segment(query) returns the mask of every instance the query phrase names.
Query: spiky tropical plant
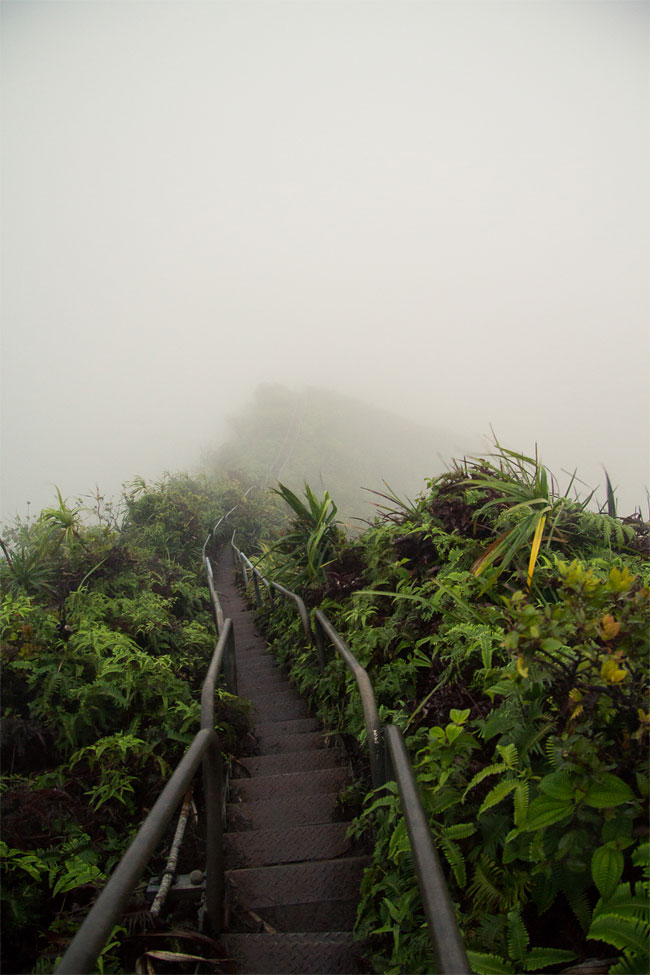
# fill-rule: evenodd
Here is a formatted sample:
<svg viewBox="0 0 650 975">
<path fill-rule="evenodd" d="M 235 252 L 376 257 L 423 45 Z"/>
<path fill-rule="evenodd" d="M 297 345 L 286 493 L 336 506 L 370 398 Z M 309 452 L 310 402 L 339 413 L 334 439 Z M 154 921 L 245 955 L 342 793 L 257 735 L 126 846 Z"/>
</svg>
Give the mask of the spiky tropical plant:
<svg viewBox="0 0 650 975">
<path fill-rule="evenodd" d="M 575 478 L 574 474 L 565 493 L 560 495 L 556 479 L 542 464 L 536 450 L 534 458 L 504 447 L 495 437 L 496 451 L 484 459 L 475 458 L 465 464 L 469 477 L 460 484 L 483 492 L 488 498 L 476 511 L 475 520 L 495 508 L 507 511 L 507 519 L 515 521 L 488 546 L 471 567 L 477 577 L 492 566 L 496 566 L 486 583 L 487 589 L 532 539 L 527 572 L 527 588 L 530 588 L 535 567 L 544 536 L 545 529 L 548 522 L 547 546 L 551 541 L 567 503 Z M 586 499 L 577 503 L 582 511 L 593 497 L 593 491 Z"/>
<path fill-rule="evenodd" d="M 290 531 L 265 553 L 265 557 L 276 550 L 287 557 L 281 571 L 294 575 L 294 584 L 321 583 L 325 581 L 325 567 L 335 554 L 340 535 L 336 518 L 338 508 L 326 490 L 320 500 L 305 481 L 305 496 L 308 504 L 303 503 L 291 489 L 279 481 L 279 488 L 274 490 L 289 506 L 295 515 Z"/>
</svg>

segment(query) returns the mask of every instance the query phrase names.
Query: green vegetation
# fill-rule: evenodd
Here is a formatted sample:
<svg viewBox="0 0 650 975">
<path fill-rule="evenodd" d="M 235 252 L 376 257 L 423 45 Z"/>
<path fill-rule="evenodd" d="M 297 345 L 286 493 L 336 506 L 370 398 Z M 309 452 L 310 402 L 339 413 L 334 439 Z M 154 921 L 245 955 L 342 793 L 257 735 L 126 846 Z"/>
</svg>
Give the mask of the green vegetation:
<svg viewBox="0 0 650 975">
<path fill-rule="evenodd" d="M 2 539 L 0 633 L 3 670 L 2 777 L 3 948 L 6 970 L 49 972 L 198 726 L 198 692 L 215 639 L 199 553 L 209 528 L 236 504 L 232 521 L 240 545 L 263 569 L 327 614 L 371 676 L 382 720 L 399 724 L 405 736 L 476 974 L 556 971 L 589 958 L 606 959 L 612 974 L 648 971 L 648 636 L 650 527 L 638 517 L 618 518 L 610 483 L 605 514 L 563 494 L 541 463 L 498 446 L 494 455 L 465 462 L 431 480 L 416 501 L 402 501 L 388 489 L 378 500 L 379 515 L 357 538 L 344 533 L 333 499 L 306 486 L 304 500 L 283 481 L 275 491 L 245 493 L 249 474 L 210 480 L 178 475 L 153 485 L 135 480 L 113 508 L 98 498 L 93 515 L 61 498 L 34 522 L 18 523 Z M 277 656 L 310 699 L 326 728 L 346 736 L 361 781 L 341 799 L 357 810 L 354 832 L 373 854 L 362 888 L 357 930 L 368 942 L 375 972 L 431 972 L 431 955 L 405 828 L 394 789 L 369 790 L 363 714 L 355 683 L 341 660 L 332 655 L 322 676 L 293 606 L 277 601 L 259 612 Z M 100 971 L 132 970 L 136 933 L 148 924 L 139 895 L 100 959 Z M 227 748 L 234 752 L 248 722 L 246 704 L 220 691 L 216 714 Z"/>
<path fill-rule="evenodd" d="M 0 565 L 0 633 L 3 674 L 2 760 L 3 839 L 1 844 L 3 967 L 6 971 L 49 971 L 83 918 L 87 905 L 118 860 L 199 726 L 198 692 L 216 641 L 212 615 L 201 563 L 201 549 L 209 529 L 223 513 L 240 503 L 239 531 L 247 544 L 272 518 L 272 499 L 243 497 L 242 485 L 231 477 L 214 484 L 179 474 L 152 485 L 139 479 L 128 485 L 119 505 L 104 505 L 100 497 L 93 513 L 70 505 L 58 494 L 58 506 L 43 511 L 36 522 L 18 524 L 3 536 L 4 559 Z M 233 751 L 249 725 L 246 704 L 220 690 L 214 713 L 227 748 Z M 121 931 L 99 961 L 105 971 L 126 970 L 117 950 L 126 932 Z M 136 897 L 130 912 L 129 930 L 144 924 L 143 902 Z M 202 842 L 196 829 L 189 845 Z"/>
<path fill-rule="evenodd" d="M 638 517 L 623 519 L 587 510 L 585 503 L 559 495 L 555 481 L 537 460 L 497 447 L 495 455 L 463 463 L 427 484 L 427 490 L 413 503 L 391 498 L 380 517 L 356 540 L 337 536 L 317 572 L 307 542 L 312 535 L 292 498 L 287 498 L 297 516 L 286 547 L 277 546 L 262 557 L 261 566 L 269 576 L 281 569 L 285 584 L 301 592 L 310 607 L 322 607 L 371 676 L 382 720 L 396 722 L 404 731 L 432 829 L 448 868 L 449 885 L 476 974 L 553 971 L 588 958 L 617 959 L 608 966 L 612 974 L 648 971 L 648 789 L 648 636 L 650 527 Z M 373 861 L 364 878 L 357 930 L 369 940 L 375 972 L 431 972 L 431 956 L 406 833 L 394 789 L 368 793 L 354 832 L 371 837 Z M 364 720 L 353 680 L 340 659 L 331 659 L 321 679 L 313 649 L 305 647 L 293 607 L 282 603 L 261 613 L 277 654 L 312 701 L 326 727 L 349 736 L 363 771 Z M 306 543 L 301 552 L 296 541 L 301 530 Z M 319 503 L 309 492 L 310 508 Z"/>
</svg>

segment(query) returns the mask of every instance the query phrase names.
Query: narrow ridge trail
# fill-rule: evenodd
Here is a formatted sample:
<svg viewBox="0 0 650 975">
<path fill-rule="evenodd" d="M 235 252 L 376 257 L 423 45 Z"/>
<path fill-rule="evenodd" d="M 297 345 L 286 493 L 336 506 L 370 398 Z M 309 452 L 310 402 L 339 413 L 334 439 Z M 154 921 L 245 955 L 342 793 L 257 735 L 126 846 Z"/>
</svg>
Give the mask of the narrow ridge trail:
<svg viewBox="0 0 650 975">
<path fill-rule="evenodd" d="M 362 970 L 362 947 L 352 934 L 363 870 L 369 858 L 354 855 L 346 835 L 349 823 L 336 820 L 337 794 L 351 778 L 342 746 L 328 742 L 307 708 L 307 704 L 276 665 L 254 623 L 254 617 L 234 585 L 232 568 L 222 560 L 215 568 L 215 583 L 226 618 L 232 619 L 235 635 L 239 694 L 253 701 L 256 754 L 243 759 L 231 782 L 224 839 L 230 907 L 228 927 L 222 939 L 238 975 L 296 973 L 355 973 Z"/>
</svg>

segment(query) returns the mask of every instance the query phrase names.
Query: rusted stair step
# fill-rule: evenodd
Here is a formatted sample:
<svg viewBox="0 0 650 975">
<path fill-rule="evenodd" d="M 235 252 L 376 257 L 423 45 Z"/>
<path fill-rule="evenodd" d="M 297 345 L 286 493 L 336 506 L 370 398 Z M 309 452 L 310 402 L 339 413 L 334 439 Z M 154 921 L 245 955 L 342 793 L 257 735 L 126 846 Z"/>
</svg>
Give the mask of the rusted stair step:
<svg viewBox="0 0 650 975">
<path fill-rule="evenodd" d="M 291 931 L 320 931 L 351 930 L 354 924 L 363 870 L 369 861 L 369 857 L 349 857 L 345 858 L 231 870 L 226 873 L 235 903 L 244 904 L 247 910 L 252 910 L 278 930 Z"/>
<path fill-rule="evenodd" d="M 247 773 L 252 776 L 263 775 L 270 775 L 330 768 L 340 767 L 344 759 L 344 755 L 339 749 L 331 748 L 322 748 L 312 751 L 306 751 L 275 753 L 265 755 L 246 757 L 240 761 L 234 770 L 234 776 L 238 778 L 247 778 Z"/>
<path fill-rule="evenodd" d="M 346 768 L 337 767 L 280 774 L 255 776 L 249 779 L 243 778 L 232 780 L 230 790 L 231 802 L 265 800 L 333 791 L 338 793 L 349 777 Z"/>
<path fill-rule="evenodd" d="M 351 841 L 345 838 L 350 822 L 314 824 L 278 829 L 261 829 L 225 834 L 224 839 L 227 867 L 231 869 L 249 867 L 257 867 L 287 863 L 331 859 L 345 855 L 351 849 Z"/>
<path fill-rule="evenodd" d="M 252 975 L 271 975 L 282 972 L 291 975 L 302 973 L 325 974 L 352 973 L 358 970 L 359 945 L 351 932 L 312 932 L 269 934 L 244 933 L 227 935 L 223 939 L 228 954 L 236 960 L 240 971 Z"/>
<path fill-rule="evenodd" d="M 269 799 L 238 803 L 228 803 L 227 809 L 228 832 L 266 828 L 273 829 L 292 826 L 325 823 L 331 822 L 337 806 L 337 793 L 325 792 L 279 799 Z"/>
</svg>

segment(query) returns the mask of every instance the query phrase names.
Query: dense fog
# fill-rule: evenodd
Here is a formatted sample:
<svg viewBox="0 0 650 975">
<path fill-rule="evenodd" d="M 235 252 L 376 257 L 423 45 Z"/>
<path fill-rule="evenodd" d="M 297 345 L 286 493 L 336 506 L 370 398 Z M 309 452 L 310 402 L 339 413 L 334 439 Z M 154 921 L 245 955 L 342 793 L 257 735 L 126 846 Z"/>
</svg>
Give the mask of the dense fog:
<svg viewBox="0 0 650 975">
<path fill-rule="evenodd" d="M 591 487 L 604 483 L 603 464 L 617 487 L 622 514 L 641 504 L 646 518 L 649 438 L 649 236 L 648 5 L 644 2 L 411 2 L 407 0 L 233 0 L 229 2 L 3 2 L 2 19 L 2 520 L 53 503 L 55 483 L 67 497 L 114 490 L 131 477 L 194 468 L 231 435 L 227 419 L 247 407 L 260 383 L 327 389 L 432 428 L 461 450 L 485 451 L 492 426 L 503 443 L 529 453 L 537 443 L 543 460 L 559 475 L 574 468 Z M 386 455 L 393 467 L 403 445 L 386 437 Z"/>
</svg>

